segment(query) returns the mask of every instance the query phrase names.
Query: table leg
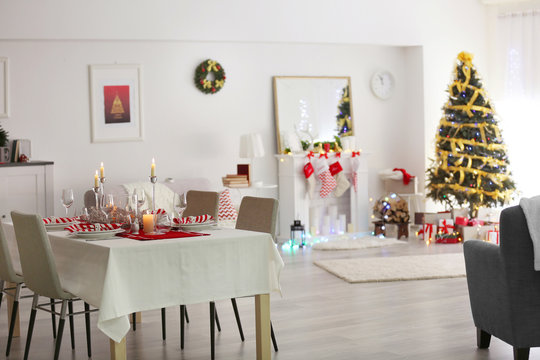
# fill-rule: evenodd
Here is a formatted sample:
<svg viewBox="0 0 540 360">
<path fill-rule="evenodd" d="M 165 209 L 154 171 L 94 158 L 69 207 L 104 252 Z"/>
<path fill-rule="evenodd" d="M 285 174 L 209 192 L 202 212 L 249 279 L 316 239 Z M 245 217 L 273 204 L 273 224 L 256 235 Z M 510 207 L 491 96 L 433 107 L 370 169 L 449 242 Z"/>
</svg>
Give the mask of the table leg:
<svg viewBox="0 0 540 360">
<path fill-rule="evenodd" d="M 124 337 L 120 343 L 115 342 L 114 340 L 110 339 L 110 359 L 113 360 L 127 360 L 126 347 L 126 338 Z"/>
<path fill-rule="evenodd" d="M 136 312 L 135 315 L 136 323 L 141 323 L 142 321 L 142 317 L 141 312 Z M 131 315 L 130 314 L 129 318 L 130 323 L 134 322 L 131 320 L 133 319 Z"/>
<path fill-rule="evenodd" d="M 270 298 L 269 294 L 260 294 L 255 296 L 255 308 L 256 330 L 256 344 L 257 360 L 271 360 L 271 346 L 270 323 Z"/>
<path fill-rule="evenodd" d="M 7 314 L 8 312 L 8 320 L 7 324 L 10 324 L 11 319 L 11 315 L 14 301 L 15 291 L 17 284 L 15 283 L 6 282 L 5 288 L 14 288 L 11 290 L 7 290 L 7 292 L 11 294 L 11 296 L 7 296 L 6 302 L 7 302 L 8 309 Z M 17 311 L 16 315 L 16 319 L 13 333 L 13 337 L 20 337 L 20 328 L 19 311 Z"/>
</svg>

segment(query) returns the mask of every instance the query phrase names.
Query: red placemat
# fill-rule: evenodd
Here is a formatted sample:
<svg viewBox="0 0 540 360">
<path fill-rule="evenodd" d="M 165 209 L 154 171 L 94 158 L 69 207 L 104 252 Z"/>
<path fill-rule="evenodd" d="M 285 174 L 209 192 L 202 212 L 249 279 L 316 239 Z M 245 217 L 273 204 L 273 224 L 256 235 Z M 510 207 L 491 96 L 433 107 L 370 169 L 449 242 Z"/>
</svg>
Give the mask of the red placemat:
<svg viewBox="0 0 540 360">
<path fill-rule="evenodd" d="M 142 229 L 137 233 L 120 233 L 115 235 L 118 236 L 140 241 L 153 240 L 169 239 L 178 238 L 192 237 L 201 236 L 206 236 L 210 234 L 207 234 L 194 232 L 184 231 L 170 231 L 166 233 L 160 234 L 146 234 Z"/>
</svg>

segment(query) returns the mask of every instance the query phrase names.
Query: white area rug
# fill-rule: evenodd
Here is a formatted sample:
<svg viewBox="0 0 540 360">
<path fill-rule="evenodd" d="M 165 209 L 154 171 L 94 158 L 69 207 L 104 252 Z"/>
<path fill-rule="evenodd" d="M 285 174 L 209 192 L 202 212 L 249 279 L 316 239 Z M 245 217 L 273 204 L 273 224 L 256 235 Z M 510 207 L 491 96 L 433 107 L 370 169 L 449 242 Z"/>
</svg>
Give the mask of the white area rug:
<svg viewBox="0 0 540 360">
<path fill-rule="evenodd" d="M 350 250 L 370 248 L 381 247 L 390 245 L 403 244 L 407 244 L 407 242 L 398 240 L 394 238 L 381 238 L 373 236 L 366 236 L 358 238 L 352 238 L 348 236 L 344 236 L 343 238 L 331 239 L 325 242 L 321 242 L 313 244 L 312 248 L 316 250 Z"/>
<path fill-rule="evenodd" d="M 442 278 L 464 277 L 466 273 L 465 270 L 464 257 L 462 253 L 453 253 L 451 254 L 419 255 L 411 256 L 387 257 L 367 258 L 324 260 L 315 261 L 314 264 L 350 283 L 376 282 L 435 279 Z"/>
</svg>

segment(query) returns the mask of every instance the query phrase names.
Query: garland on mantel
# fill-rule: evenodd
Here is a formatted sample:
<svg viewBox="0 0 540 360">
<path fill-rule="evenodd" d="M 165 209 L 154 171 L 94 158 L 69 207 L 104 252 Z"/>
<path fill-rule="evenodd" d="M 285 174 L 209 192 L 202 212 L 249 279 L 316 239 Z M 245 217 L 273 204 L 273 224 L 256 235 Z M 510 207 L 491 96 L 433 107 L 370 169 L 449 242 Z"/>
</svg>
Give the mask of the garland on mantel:
<svg viewBox="0 0 540 360">
<path fill-rule="evenodd" d="M 199 64 L 195 71 L 195 75 L 194 80 L 196 87 L 201 91 L 206 94 L 213 94 L 217 92 L 223 88 L 226 79 L 225 72 L 222 66 L 218 62 L 208 59 Z M 207 76 L 212 74 L 215 80 L 209 80 Z"/>
</svg>

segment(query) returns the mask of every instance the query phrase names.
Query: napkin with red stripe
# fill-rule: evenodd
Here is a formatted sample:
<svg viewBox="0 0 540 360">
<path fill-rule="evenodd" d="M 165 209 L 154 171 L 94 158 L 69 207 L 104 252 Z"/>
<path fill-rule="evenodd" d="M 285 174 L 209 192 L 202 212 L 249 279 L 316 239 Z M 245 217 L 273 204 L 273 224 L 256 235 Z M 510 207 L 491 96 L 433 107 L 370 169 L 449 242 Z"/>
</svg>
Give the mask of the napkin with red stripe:
<svg viewBox="0 0 540 360">
<path fill-rule="evenodd" d="M 48 218 L 43 218 L 43 221 L 45 225 L 52 224 L 59 224 L 70 223 L 76 221 L 76 218 L 62 217 L 46 217 Z"/>
<path fill-rule="evenodd" d="M 174 223 L 179 225 L 194 224 L 200 224 L 208 222 L 214 220 L 213 216 L 212 216 L 208 214 L 204 214 L 206 215 L 192 216 L 180 218 L 175 218 L 173 219 Z"/>
<path fill-rule="evenodd" d="M 65 230 L 71 232 L 95 232 L 100 231 L 115 230 L 121 228 L 121 224 L 77 224 L 66 227 Z"/>
</svg>

